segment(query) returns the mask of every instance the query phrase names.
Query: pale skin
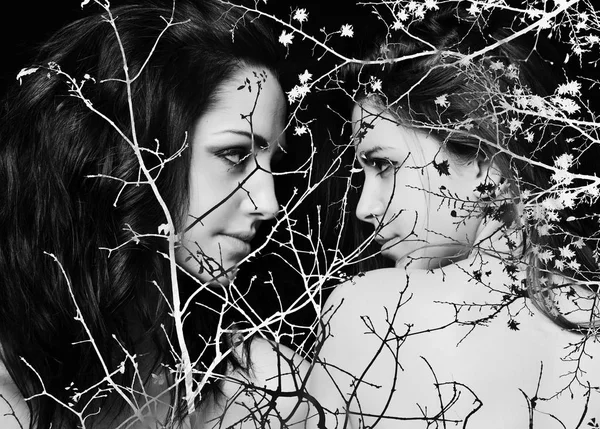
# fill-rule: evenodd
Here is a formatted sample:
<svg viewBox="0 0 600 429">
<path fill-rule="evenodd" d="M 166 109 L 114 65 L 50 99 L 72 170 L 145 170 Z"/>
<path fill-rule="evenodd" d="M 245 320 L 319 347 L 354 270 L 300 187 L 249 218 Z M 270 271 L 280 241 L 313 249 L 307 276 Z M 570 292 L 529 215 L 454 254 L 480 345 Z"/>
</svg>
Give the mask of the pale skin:
<svg viewBox="0 0 600 429">
<path fill-rule="evenodd" d="M 600 384 L 600 368 L 592 357 L 600 355 L 600 343 L 562 329 L 539 311 L 527 296 L 515 297 L 511 285 L 519 285 L 523 274 L 518 269 L 516 281 L 510 278 L 502 261 L 491 255 L 509 251 L 496 223 L 478 220 L 470 229 L 445 229 L 452 243 L 444 254 L 438 246 L 424 247 L 402 242 L 386 251 L 383 241 L 384 255 L 396 261 L 396 267 L 368 272 L 336 288 L 323 307 L 323 347 L 309 379 L 309 389 L 326 409 L 326 428 L 360 428 L 365 427 L 410 429 L 436 427 L 486 428 L 497 429 L 529 427 L 547 429 L 583 427 L 594 417 L 600 420 L 600 392 L 592 389 L 588 398 L 588 381 L 593 388 Z M 425 220 L 443 221 L 446 215 L 437 211 L 438 205 L 419 205 L 417 193 L 408 199 L 403 188 L 412 173 L 399 168 L 396 173 L 396 196 L 385 185 L 386 175 L 379 175 L 382 163 L 368 157 L 358 160 L 365 170 L 365 186 L 357 212 L 360 220 L 375 223 L 374 218 L 389 219 L 390 213 L 377 212 L 381 200 L 390 208 L 411 207 Z M 376 121 L 357 146 L 357 156 L 375 147 L 388 147 L 385 157 L 395 162 L 397 155 L 410 153 L 416 143 L 422 143 L 422 156 L 443 152 L 431 151 L 431 138 L 383 120 Z M 464 196 L 470 195 L 481 180 L 494 174 L 465 164 L 453 164 L 452 157 L 448 157 L 451 175 L 443 178 L 446 186 Z M 392 221 L 378 232 L 384 238 L 400 233 L 407 222 L 396 224 Z M 409 223 L 417 236 L 426 237 L 425 222 Z M 374 106 L 356 106 L 353 119 L 364 117 L 363 108 L 376 113 Z M 457 254 L 457 243 L 463 243 L 463 258 L 450 260 L 448 256 Z M 307 427 L 318 427 L 313 408 Z M 561 309 L 571 311 L 567 302 L 560 301 Z M 474 275 L 476 269 L 483 271 L 479 282 Z M 434 173 L 429 184 L 441 183 Z M 417 255 L 411 264 L 407 249 Z M 482 251 L 472 250 L 477 242 Z M 478 163 L 488 170 L 494 166 Z M 514 322 L 518 330 L 508 328 Z M 452 176 L 453 168 L 461 173 Z M 379 168 L 378 174 L 368 168 Z"/>
<path fill-rule="evenodd" d="M 271 167 L 284 148 L 285 97 L 278 81 L 272 73 L 262 68 L 244 65 L 216 90 L 216 101 L 209 110 L 198 120 L 190 134 L 192 155 L 190 181 L 189 215 L 177 255 L 177 263 L 202 283 L 227 284 L 234 279 L 238 264 L 252 251 L 251 242 L 259 224 L 276 216 L 279 206 L 275 195 Z M 299 424 L 306 414 L 306 405 L 298 405 L 299 399 L 293 395 L 279 398 L 271 405 L 272 393 L 277 390 L 289 393 L 300 390 L 307 370 L 307 363 L 287 347 L 270 342 L 257 334 L 250 347 L 250 367 L 248 372 L 229 368 L 225 374 L 221 374 L 223 394 L 218 401 L 208 398 L 200 409 L 186 421 L 185 428 L 218 428 L 223 427 L 254 428 L 261 424 L 276 428 L 281 427 L 280 420 L 285 420 L 287 425 Z M 148 428 L 166 421 L 170 400 L 163 374 L 159 372 L 144 388 L 147 395 L 139 404 L 147 418 L 142 421 L 135 418 L 117 418 L 123 428 Z M 7 401 L 0 400 L 0 426 L 4 429 L 16 429 L 29 426 L 29 412 L 25 401 L 4 367 L 0 363 L 0 393 Z M 245 365 L 249 362 L 241 344 L 231 350 Z M 237 90 L 247 77 L 251 83 L 254 91 Z M 236 191 L 222 205 L 217 204 L 235 191 L 241 181 L 245 181 L 243 188 Z M 194 224 L 194 220 L 210 211 L 201 221 Z M 256 416 L 264 416 L 262 423 L 257 422 Z M 258 79 L 262 88 L 258 93 Z M 250 115 L 247 120 L 241 114 Z"/>
</svg>

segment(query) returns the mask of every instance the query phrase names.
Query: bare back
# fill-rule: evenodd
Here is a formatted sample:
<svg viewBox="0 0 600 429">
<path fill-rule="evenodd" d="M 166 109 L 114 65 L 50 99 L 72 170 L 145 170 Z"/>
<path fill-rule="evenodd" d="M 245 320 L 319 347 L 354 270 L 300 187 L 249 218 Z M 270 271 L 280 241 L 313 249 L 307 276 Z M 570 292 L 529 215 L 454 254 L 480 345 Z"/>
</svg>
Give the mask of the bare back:
<svg viewBox="0 0 600 429">
<path fill-rule="evenodd" d="M 438 427 L 455 427 L 497 429 L 512 428 L 540 428 L 544 429 L 585 427 L 594 418 L 600 422 L 600 367 L 592 357 L 600 355 L 600 344 L 596 340 L 563 330 L 536 309 L 529 299 L 510 291 L 510 280 L 500 264 L 488 260 L 478 282 L 474 277 L 475 266 L 466 261 L 430 272 L 393 269 L 372 271 L 337 288 L 323 308 L 329 321 L 320 358 L 327 365 L 317 364 L 310 383 L 313 394 L 331 411 L 340 410 L 340 417 L 329 416 L 326 428 L 361 427 L 377 423 L 376 428 L 415 428 Z"/>
</svg>

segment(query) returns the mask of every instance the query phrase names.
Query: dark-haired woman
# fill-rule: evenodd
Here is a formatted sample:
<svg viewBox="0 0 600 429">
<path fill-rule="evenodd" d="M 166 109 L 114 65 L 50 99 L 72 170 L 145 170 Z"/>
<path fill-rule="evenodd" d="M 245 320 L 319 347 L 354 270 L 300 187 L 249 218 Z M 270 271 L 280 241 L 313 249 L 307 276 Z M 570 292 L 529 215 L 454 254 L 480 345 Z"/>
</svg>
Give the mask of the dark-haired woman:
<svg viewBox="0 0 600 429">
<path fill-rule="evenodd" d="M 271 169 L 284 147 L 285 100 L 277 76 L 277 49 L 271 33 L 258 21 L 216 1 L 179 1 L 164 5 L 154 1 L 129 5 L 76 21 L 56 33 L 40 50 L 34 65 L 20 74 L 21 84 L 11 90 L 3 105 L 0 134 L 0 290 L 3 297 L 0 307 L 0 424 L 1 428 L 250 427 L 291 424 L 303 416 L 302 405 L 293 392 L 299 390 L 303 361 L 286 348 L 260 338 L 252 339 L 230 299 L 238 264 L 250 254 L 259 225 L 279 212 Z M 177 325 L 176 314 L 189 299 L 182 323 Z M 284 399 L 276 395 L 278 389 L 288 393 Z"/>
<path fill-rule="evenodd" d="M 309 427 L 317 427 L 320 407 L 328 429 L 346 427 L 409 428 L 452 427 L 497 429 L 594 427 L 600 420 L 600 346 L 597 335 L 599 323 L 598 292 L 599 273 L 595 237 L 598 188 L 594 167 L 577 154 L 598 159 L 598 151 L 571 121 L 567 108 L 575 103 L 576 88 L 564 80 L 562 87 L 549 79 L 551 59 L 540 57 L 545 38 L 512 38 L 517 20 L 486 12 L 476 18 L 457 7 L 429 13 L 403 30 L 393 32 L 366 57 L 378 64 L 352 66 L 345 75 L 346 93 L 355 95 L 351 119 L 356 160 L 365 177 L 355 215 L 371 227 L 372 239 L 380 245 L 382 255 L 394 261 L 396 267 L 369 271 L 336 288 L 323 308 L 322 347 L 308 386 L 321 404 L 312 411 Z"/>
</svg>

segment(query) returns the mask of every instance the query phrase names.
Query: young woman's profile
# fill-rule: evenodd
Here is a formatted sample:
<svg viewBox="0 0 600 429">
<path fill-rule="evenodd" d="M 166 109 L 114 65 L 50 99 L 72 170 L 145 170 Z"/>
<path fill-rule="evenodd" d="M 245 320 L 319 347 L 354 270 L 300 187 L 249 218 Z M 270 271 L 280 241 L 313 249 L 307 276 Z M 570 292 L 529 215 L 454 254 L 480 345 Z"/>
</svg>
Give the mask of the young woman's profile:
<svg viewBox="0 0 600 429">
<path fill-rule="evenodd" d="M 353 98 L 351 120 L 355 160 L 365 177 L 355 215 L 371 227 L 371 239 L 380 245 L 382 255 L 394 261 L 395 267 L 366 272 L 335 288 L 324 307 L 320 354 L 308 385 L 326 415 L 325 427 L 429 428 L 450 427 L 498 429 L 586 427 L 600 421 L 600 345 L 597 340 L 599 267 L 595 237 L 597 218 L 586 214 L 593 211 L 598 188 L 593 166 L 580 154 L 597 159 L 597 149 L 568 115 L 569 103 L 575 103 L 551 76 L 551 60 L 542 57 L 543 38 L 514 37 L 516 19 L 494 12 L 475 17 L 458 7 L 439 8 L 402 30 L 388 33 L 365 58 L 377 64 L 356 64 L 347 69 L 343 81 Z M 309 427 L 317 427 L 317 406 L 310 415 Z"/>
<path fill-rule="evenodd" d="M 244 320 L 229 300 L 238 265 L 253 251 L 258 227 L 278 214 L 272 168 L 284 150 L 286 102 L 276 74 L 279 57 L 272 33 L 255 17 L 211 0 L 178 2 L 145 2 L 120 7 L 68 24 L 41 47 L 33 66 L 24 70 L 4 101 L 0 127 L 0 323 L 0 427 L 5 428 L 257 427 L 262 424 L 293 424 L 304 416 L 301 402 L 292 394 L 277 398 L 276 392 L 296 392 L 304 363 L 286 347 L 240 333 Z M 192 373 L 182 365 L 187 357 Z M 176 315 L 186 302 L 186 312 Z"/>
</svg>

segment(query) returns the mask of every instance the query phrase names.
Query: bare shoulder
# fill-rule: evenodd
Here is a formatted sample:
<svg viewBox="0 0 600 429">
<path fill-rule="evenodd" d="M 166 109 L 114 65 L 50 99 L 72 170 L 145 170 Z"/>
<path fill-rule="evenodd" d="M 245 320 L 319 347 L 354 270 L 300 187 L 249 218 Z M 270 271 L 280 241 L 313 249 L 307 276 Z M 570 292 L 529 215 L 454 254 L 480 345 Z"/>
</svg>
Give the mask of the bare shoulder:
<svg viewBox="0 0 600 429">
<path fill-rule="evenodd" d="M 306 376 L 309 366 L 306 360 L 302 358 L 299 354 L 286 346 L 260 338 L 252 342 L 250 354 L 251 362 L 251 371 L 253 378 L 253 383 L 257 386 L 261 386 L 273 391 L 278 389 L 291 393 L 301 390 L 303 382 Z"/>
<path fill-rule="evenodd" d="M 490 260 L 485 271 L 467 262 L 432 271 L 412 271 L 393 268 L 368 272 L 344 283 L 333 291 L 323 308 L 322 345 L 311 382 L 314 395 L 331 410 L 326 427 L 343 427 L 334 417 L 347 413 L 352 424 L 359 425 L 356 415 L 364 414 L 362 424 L 367 425 L 367 415 L 383 416 L 382 404 L 389 404 L 386 419 L 413 417 L 427 409 L 445 413 L 476 428 L 526 427 L 529 417 L 528 398 L 547 397 L 536 405 L 536 418 L 544 428 L 575 427 L 579 420 L 592 417 L 592 410 L 600 410 L 600 392 L 585 386 L 596 386 L 600 373 L 592 359 L 600 354 L 600 344 L 565 331 L 535 309 L 526 296 L 515 294 L 514 301 L 507 293 L 514 281 L 507 273 L 501 261 Z M 447 394 L 460 400 L 440 406 L 440 398 Z M 394 420 L 384 420 L 377 427 L 396 427 Z M 422 427 L 416 419 L 414 426 L 406 422 L 406 428 Z M 474 404 L 485 403 L 476 413 Z M 445 386 L 441 390 L 431 386 Z M 506 409 L 516 410 L 506 414 Z"/>
<path fill-rule="evenodd" d="M 364 324 L 365 317 L 382 316 L 390 317 L 402 306 L 401 318 L 410 317 L 411 308 L 417 310 L 421 305 L 435 301 L 445 302 L 454 299 L 460 291 L 461 287 L 469 281 L 469 276 L 457 267 L 448 267 L 447 269 L 430 271 L 389 268 L 370 271 L 356 276 L 336 287 L 327 300 L 323 307 L 323 319 L 326 324 L 330 324 L 334 330 L 337 325 L 344 325 L 355 323 Z M 357 332 L 350 329 L 344 329 L 351 332 Z M 443 317 L 442 312 L 437 315 Z"/>
<path fill-rule="evenodd" d="M 4 429 L 21 429 L 29 427 L 29 410 L 23 398 L 6 369 L 2 362 L 0 362 L 0 427 Z"/>
<path fill-rule="evenodd" d="M 260 423 L 270 422 L 268 427 L 286 427 L 303 422 L 308 411 L 304 396 L 305 388 L 305 380 L 309 365 L 298 353 L 283 345 L 257 337 L 251 342 L 249 360 L 241 346 L 236 350 L 244 362 L 250 362 L 249 371 L 238 369 L 232 370 L 226 376 L 222 384 L 223 401 L 219 403 L 213 402 L 206 412 L 205 428 L 226 427 L 239 424 L 243 427 L 256 427 Z"/>
</svg>

